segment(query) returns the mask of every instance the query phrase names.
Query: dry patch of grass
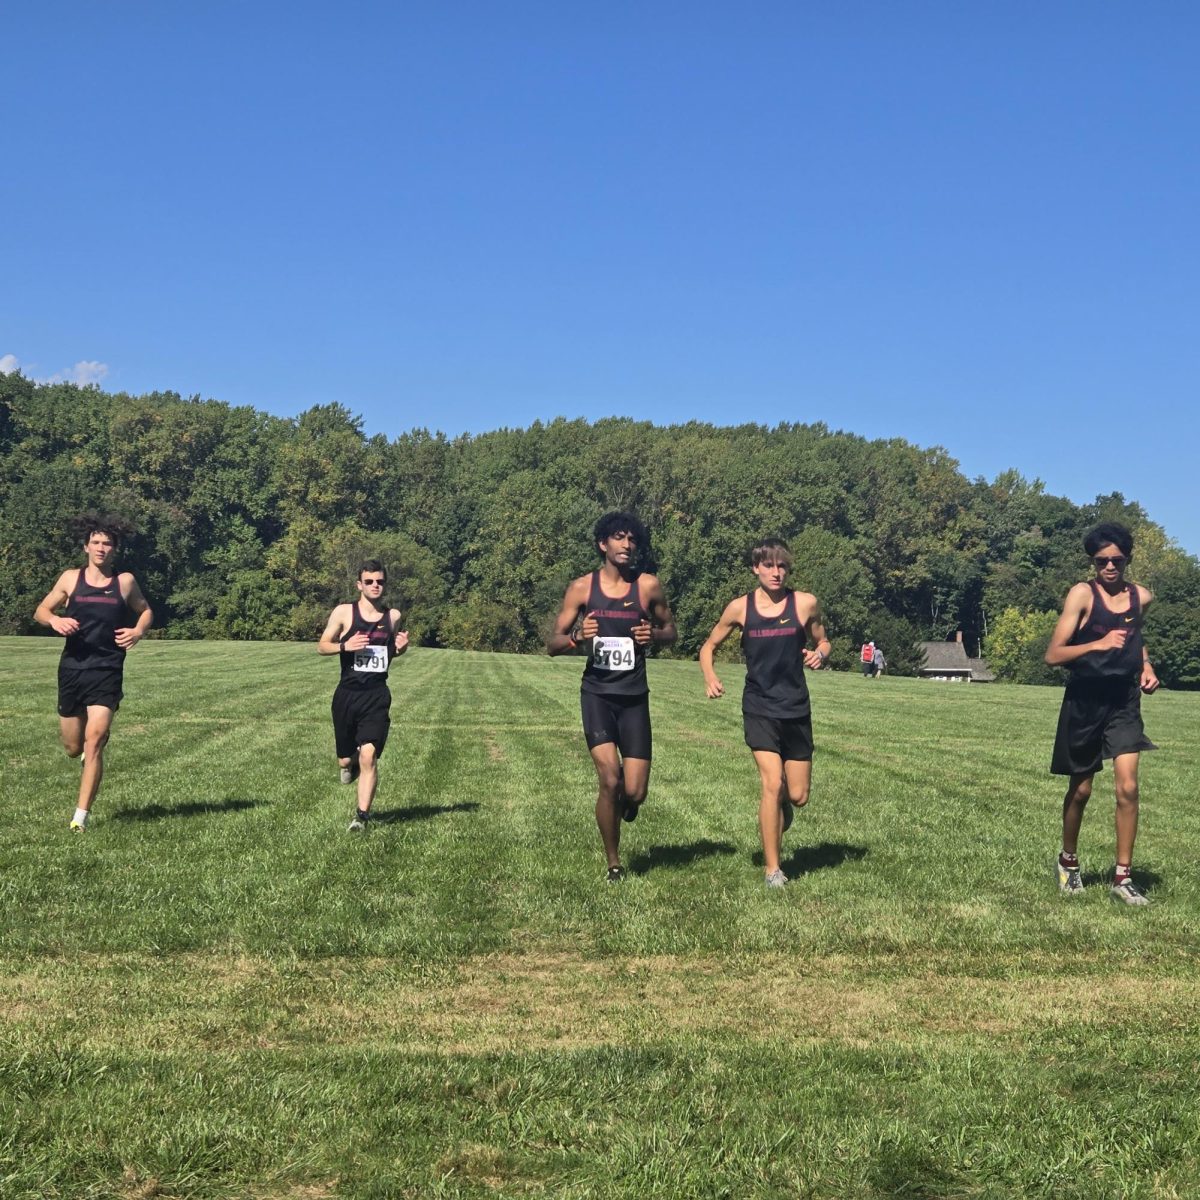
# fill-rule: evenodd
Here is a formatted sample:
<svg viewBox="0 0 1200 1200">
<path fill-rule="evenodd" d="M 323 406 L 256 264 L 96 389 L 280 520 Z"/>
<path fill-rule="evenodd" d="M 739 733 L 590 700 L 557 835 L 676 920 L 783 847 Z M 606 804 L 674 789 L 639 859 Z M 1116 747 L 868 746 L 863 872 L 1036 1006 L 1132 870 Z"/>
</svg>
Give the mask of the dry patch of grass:
<svg viewBox="0 0 1200 1200">
<path fill-rule="evenodd" d="M 481 956 L 447 968 L 435 977 L 412 978 L 390 960 L 325 960 L 288 966 L 244 957 L 203 956 L 74 960 L 0 972 L 0 1010 L 9 1034 L 34 1040 L 65 1037 L 75 1044 L 170 1052 L 185 1047 L 220 1049 L 375 1042 L 418 1052 L 457 1054 L 644 1044 L 694 1037 L 866 1045 L 914 1045 L 936 1039 L 1015 1044 L 1040 1033 L 1068 1026 L 1154 1025 L 1185 1030 L 1200 1022 L 1200 981 L 1160 976 L 1112 981 L 1047 972 L 1011 979 L 953 974 L 931 963 L 899 977 L 878 974 L 846 958 L 799 962 L 783 954 L 745 961 L 671 956 L 599 961 L 560 951 L 552 954 Z M 73 1018 L 86 1009 L 98 1017 L 80 1025 Z"/>
</svg>

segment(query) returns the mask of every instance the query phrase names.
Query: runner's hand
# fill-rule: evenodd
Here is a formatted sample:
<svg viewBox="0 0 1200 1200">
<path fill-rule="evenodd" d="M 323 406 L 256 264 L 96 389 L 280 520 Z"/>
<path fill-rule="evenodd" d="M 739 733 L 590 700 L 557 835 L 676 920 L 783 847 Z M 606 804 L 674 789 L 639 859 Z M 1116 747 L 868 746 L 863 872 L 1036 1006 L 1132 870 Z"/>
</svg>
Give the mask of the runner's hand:
<svg viewBox="0 0 1200 1200">
<path fill-rule="evenodd" d="M 409 643 L 409 634 L 405 631 L 397 631 L 395 638 L 395 652 L 398 654 L 403 653 Z"/>
<path fill-rule="evenodd" d="M 632 627 L 632 632 L 634 640 L 640 645 L 644 646 L 650 643 L 652 639 L 652 628 L 650 622 L 644 618 Z"/>
<path fill-rule="evenodd" d="M 1140 687 L 1142 692 L 1146 694 L 1150 694 L 1157 690 L 1160 684 L 1151 664 L 1148 661 L 1143 663 L 1140 681 Z"/>
<path fill-rule="evenodd" d="M 56 616 L 52 616 L 50 624 L 54 631 L 64 637 L 77 633 L 79 630 L 79 622 L 73 618 Z"/>
<path fill-rule="evenodd" d="M 803 653 L 804 662 L 806 667 L 813 670 L 821 669 L 827 659 L 817 651 L 812 649 L 806 649 Z"/>
<path fill-rule="evenodd" d="M 367 633 L 361 631 L 346 639 L 343 644 L 344 649 L 348 651 L 357 651 L 366 648 L 369 644 L 369 637 Z"/>
<path fill-rule="evenodd" d="M 123 649 L 128 650 L 138 643 L 142 638 L 142 633 L 134 627 L 126 628 L 116 629 L 114 635 L 117 646 Z"/>
<path fill-rule="evenodd" d="M 1130 632 L 1123 628 L 1116 628 L 1111 630 L 1102 638 L 1091 644 L 1097 650 L 1122 649 Z"/>
<path fill-rule="evenodd" d="M 724 689 L 723 685 L 715 675 L 710 680 L 706 680 L 706 693 L 708 697 L 714 699 L 719 698 L 724 695 Z"/>
<path fill-rule="evenodd" d="M 592 639 L 598 636 L 599 628 L 598 620 L 593 613 L 588 613 L 584 617 L 580 627 L 580 631 L 583 639 L 588 640 Z"/>
</svg>

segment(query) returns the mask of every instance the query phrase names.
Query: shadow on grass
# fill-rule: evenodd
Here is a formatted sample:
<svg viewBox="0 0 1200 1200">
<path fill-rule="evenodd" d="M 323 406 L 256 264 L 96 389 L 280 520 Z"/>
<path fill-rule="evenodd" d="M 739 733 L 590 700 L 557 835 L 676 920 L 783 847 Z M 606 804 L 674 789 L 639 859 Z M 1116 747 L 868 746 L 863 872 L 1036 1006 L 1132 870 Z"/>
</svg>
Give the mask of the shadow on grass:
<svg viewBox="0 0 1200 1200">
<path fill-rule="evenodd" d="M 1141 867 L 1135 866 L 1132 870 L 1131 875 L 1133 882 L 1140 888 L 1148 893 L 1157 885 L 1162 883 L 1163 877 L 1158 872 Z M 1092 886 L 1111 887 L 1114 877 L 1114 869 L 1110 867 L 1101 871 L 1088 871 L 1080 874 L 1085 887 Z"/>
<path fill-rule="evenodd" d="M 848 861 L 859 861 L 868 854 L 868 847 L 841 843 L 823 842 L 817 845 L 796 847 L 788 858 L 781 860 L 781 868 L 790 879 L 822 869 L 835 868 Z M 765 864 L 761 850 L 753 854 L 753 862 L 760 867 Z"/>
<path fill-rule="evenodd" d="M 706 839 L 694 843 L 653 847 L 643 853 L 634 856 L 629 860 L 628 869 L 633 875 L 642 875 L 656 868 L 663 867 L 675 868 L 685 866 L 698 859 L 718 855 L 734 854 L 737 848 L 726 842 L 716 842 Z"/>
<path fill-rule="evenodd" d="M 371 823 L 385 825 L 420 820 L 457 812 L 474 812 L 481 806 L 475 802 L 461 802 L 456 804 L 427 806 L 413 806 L 380 811 L 373 811 L 371 815 Z"/>
<path fill-rule="evenodd" d="M 152 804 L 138 808 L 123 809 L 113 813 L 111 819 L 125 821 L 148 821 L 169 818 L 203 816 L 245 810 L 265 805 L 267 801 L 250 799 L 232 798 L 219 802 L 188 802 L 169 805 Z"/>
</svg>

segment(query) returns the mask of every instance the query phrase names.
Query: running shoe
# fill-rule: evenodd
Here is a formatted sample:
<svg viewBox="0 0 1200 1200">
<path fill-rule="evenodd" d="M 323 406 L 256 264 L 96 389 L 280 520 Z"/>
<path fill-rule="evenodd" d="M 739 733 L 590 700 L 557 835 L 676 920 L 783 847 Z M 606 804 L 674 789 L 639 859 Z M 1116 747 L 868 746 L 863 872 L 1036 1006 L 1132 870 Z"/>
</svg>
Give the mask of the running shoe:
<svg viewBox="0 0 1200 1200">
<path fill-rule="evenodd" d="M 345 785 L 355 782 L 356 774 L 353 766 L 342 766 L 339 770 L 340 783 Z"/>
<path fill-rule="evenodd" d="M 606 882 L 610 884 L 617 884 L 623 882 L 625 878 L 625 872 L 623 867 L 619 866 L 610 866 L 607 871 Z"/>
<path fill-rule="evenodd" d="M 772 889 L 785 887 L 788 882 L 788 878 L 781 869 L 777 869 L 765 876 L 765 886 Z"/>
<path fill-rule="evenodd" d="M 1110 890 L 1110 898 L 1131 906 L 1148 906 L 1151 902 L 1144 892 L 1133 883 L 1131 879 L 1126 878 L 1123 882 L 1114 884 Z"/>
<path fill-rule="evenodd" d="M 348 827 L 348 831 L 352 832 L 365 831 L 367 828 L 369 817 L 369 813 L 360 810 L 356 810 L 355 814 Z"/>
<path fill-rule="evenodd" d="M 795 812 L 795 805 L 788 798 L 784 798 L 781 805 L 782 815 L 782 831 L 786 833 L 789 830 L 793 823 Z"/>
<path fill-rule="evenodd" d="M 1067 867 L 1063 866 L 1060 860 L 1056 860 L 1056 869 L 1059 892 L 1064 895 L 1078 895 L 1085 889 L 1082 880 L 1080 866 Z"/>
<path fill-rule="evenodd" d="M 70 823 L 69 828 L 72 833 L 81 833 L 85 831 L 86 827 L 84 823 L 72 819 Z"/>
</svg>

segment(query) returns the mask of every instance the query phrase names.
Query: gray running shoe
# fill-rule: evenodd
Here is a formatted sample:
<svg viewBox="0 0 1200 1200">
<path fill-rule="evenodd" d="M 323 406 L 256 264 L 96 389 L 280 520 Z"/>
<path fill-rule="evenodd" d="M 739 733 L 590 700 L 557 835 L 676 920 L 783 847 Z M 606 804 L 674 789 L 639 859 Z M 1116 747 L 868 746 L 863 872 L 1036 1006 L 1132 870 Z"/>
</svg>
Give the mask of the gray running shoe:
<svg viewBox="0 0 1200 1200">
<path fill-rule="evenodd" d="M 1059 892 L 1064 895 L 1080 895 L 1084 889 L 1081 876 L 1081 871 L 1078 865 L 1071 867 L 1064 867 L 1060 861 L 1056 859 L 1056 870 Z"/>
<path fill-rule="evenodd" d="M 772 889 L 785 887 L 788 882 L 788 878 L 781 869 L 777 869 L 765 876 L 765 886 Z"/>
<path fill-rule="evenodd" d="M 340 767 L 339 774 L 340 783 L 344 785 L 353 783 L 355 779 L 355 773 L 352 766 L 345 766 Z"/>
<path fill-rule="evenodd" d="M 1110 890 L 1110 898 L 1131 906 L 1145 906 L 1152 903 L 1140 888 L 1135 885 L 1132 880 L 1127 878 L 1123 882 L 1113 885 Z"/>
<path fill-rule="evenodd" d="M 368 825 L 369 813 L 356 809 L 355 814 L 348 827 L 348 831 L 353 832 L 365 831 Z"/>
<path fill-rule="evenodd" d="M 795 812 L 795 806 L 788 798 L 784 798 L 781 805 L 782 817 L 782 831 L 786 833 L 789 830 L 793 823 Z"/>
</svg>

